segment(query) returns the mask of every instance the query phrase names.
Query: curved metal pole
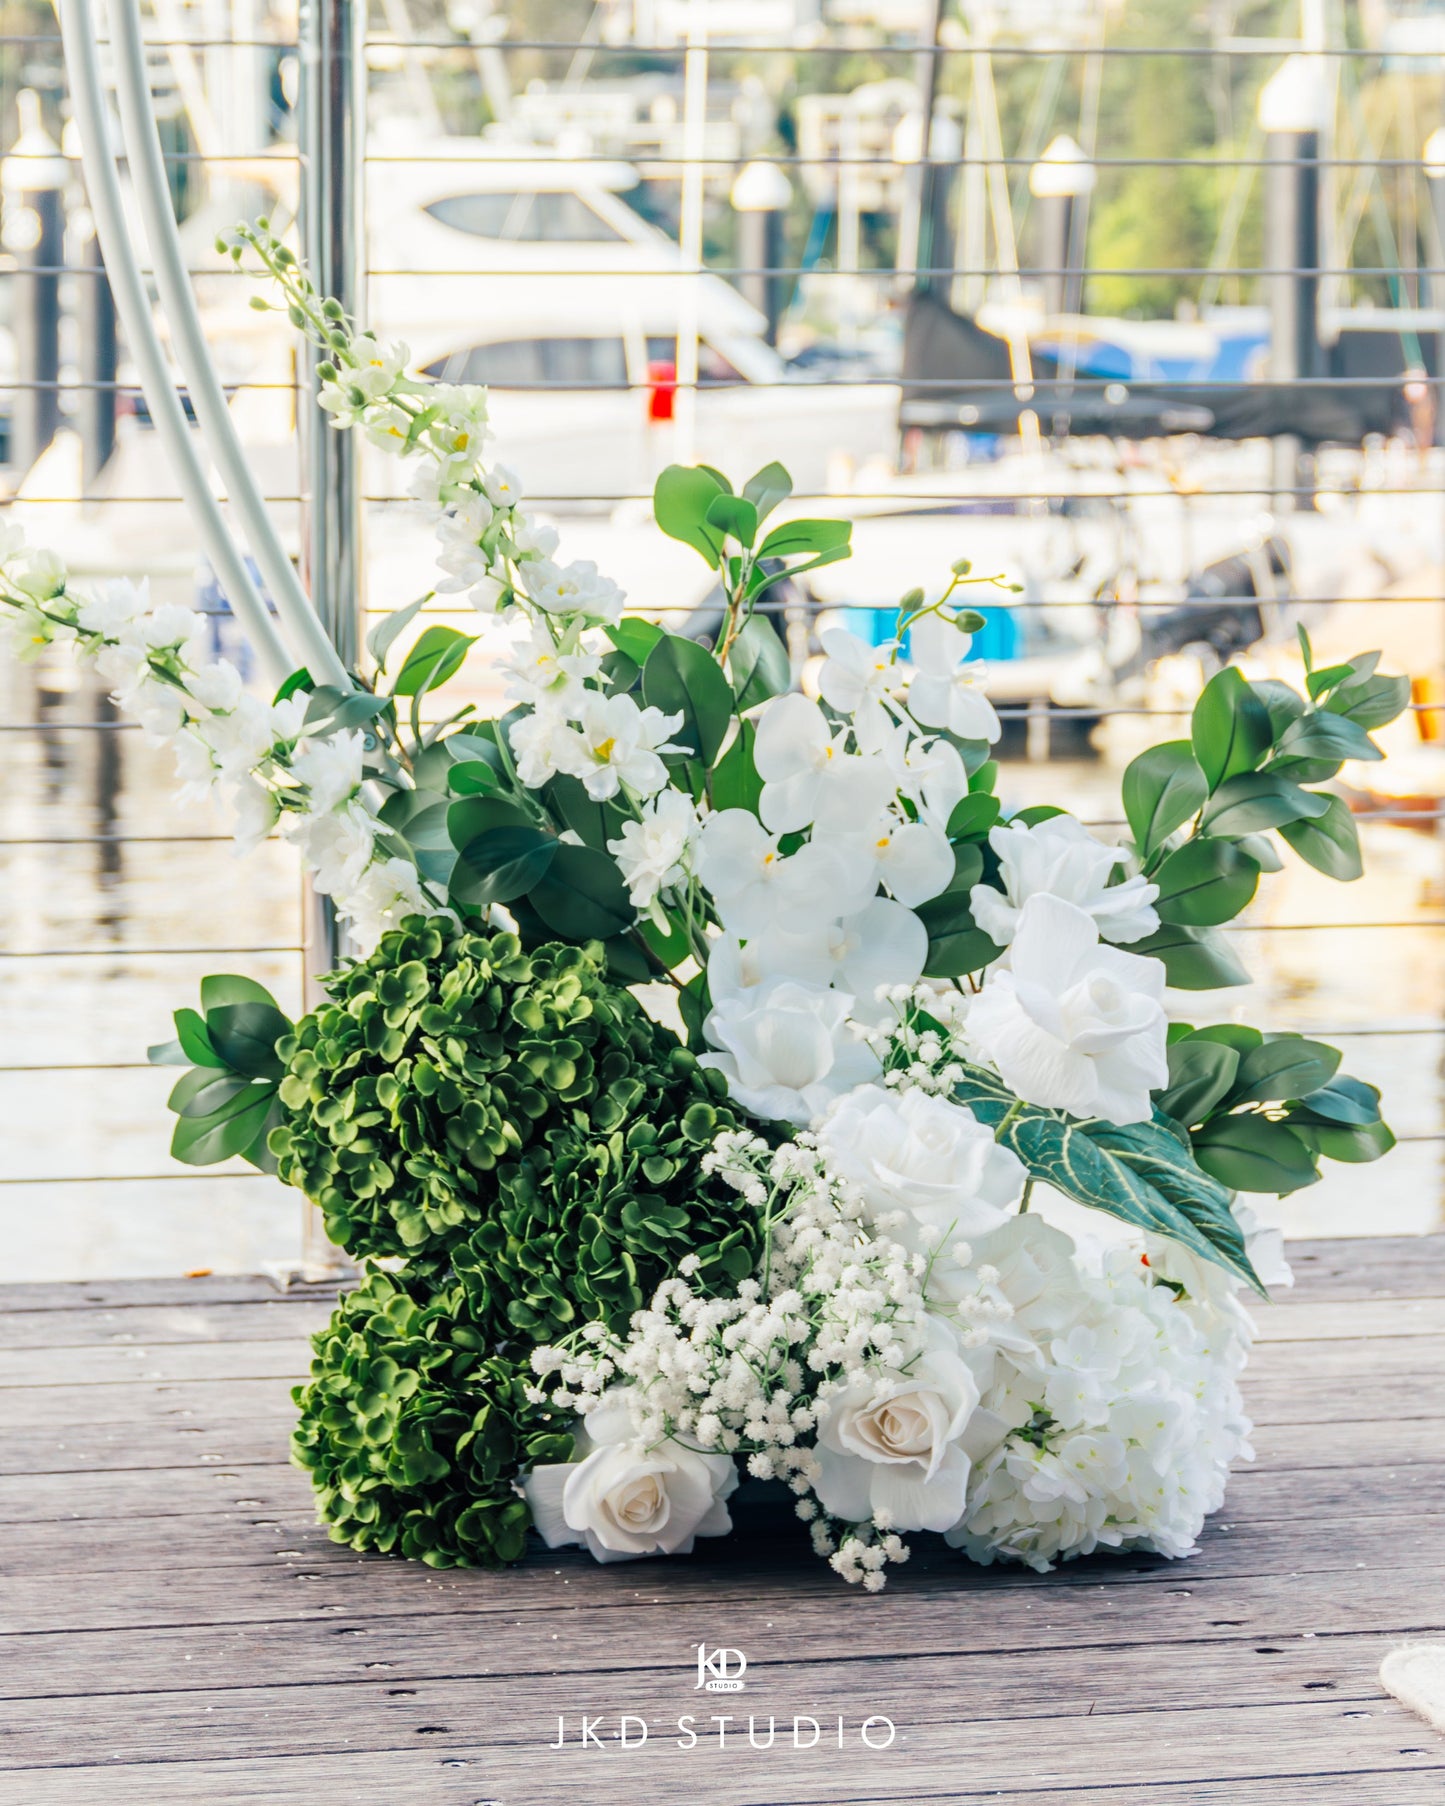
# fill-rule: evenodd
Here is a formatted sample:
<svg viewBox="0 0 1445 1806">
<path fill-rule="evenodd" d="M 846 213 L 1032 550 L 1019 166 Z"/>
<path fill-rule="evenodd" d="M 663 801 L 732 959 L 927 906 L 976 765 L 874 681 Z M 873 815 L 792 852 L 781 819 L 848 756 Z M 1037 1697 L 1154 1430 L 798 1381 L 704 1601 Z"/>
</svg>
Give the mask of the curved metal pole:
<svg viewBox="0 0 1445 1806">
<path fill-rule="evenodd" d="M 230 503 L 290 637 L 315 678 L 348 689 L 353 685 L 282 545 L 249 468 L 212 362 L 187 272 L 171 201 L 149 85 L 138 0 L 113 0 L 110 9 L 115 60 L 115 89 L 134 189 L 150 247 L 157 285 L 172 339 L 208 448 L 225 484 Z"/>
<path fill-rule="evenodd" d="M 180 487 L 197 520 L 206 552 L 269 680 L 279 684 L 295 665 L 229 532 L 195 448 L 151 314 L 149 299 L 127 231 L 119 181 L 107 140 L 107 118 L 88 0 L 57 0 L 87 191 L 116 303 L 156 429 L 172 465 Z"/>
</svg>

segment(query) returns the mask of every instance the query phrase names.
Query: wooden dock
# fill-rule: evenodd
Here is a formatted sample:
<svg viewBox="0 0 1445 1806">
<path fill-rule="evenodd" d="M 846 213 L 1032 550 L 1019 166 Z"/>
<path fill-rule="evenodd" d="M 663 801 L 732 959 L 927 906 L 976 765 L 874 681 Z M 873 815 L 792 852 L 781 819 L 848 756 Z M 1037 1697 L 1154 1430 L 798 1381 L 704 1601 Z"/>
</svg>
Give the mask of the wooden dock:
<svg viewBox="0 0 1445 1806">
<path fill-rule="evenodd" d="M 940 1547 L 920 1548 L 879 1598 L 846 1587 L 806 1553 L 800 1525 L 765 1510 L 737 1537 L 689 1559 L 598 1567 L 584 1554 L 537 1551 L 514 1573 L 447 1572 L 350 1553 L 313 1526 L 306 1478 L 286 1465 L 290 1383 L 306 1369 L 305 1337 L 328 1313 L 323 1297 L 280 1297 L 261 1279 L 0 1287 L 2 1806 L 369 1806 L 666 1806 L 1005 1800 L 1071 1806 L 1438 1806 L 1445 1798 L 1445 1740 L 1382 1694 L 1375 1672 L 1389 1647 L 1445 1629 L 1445 1237 L 1299 1245 L 1297 1290 L 1260 1315 L 1264 1340 L 1245 1382 L 1259 1449 L 1193 1560 L 1093 1559 L 1049 1576 L 969 1568 Z M 746 1692 L 725 1697 L 698 1690 L 697 1645 L 745 1652 Z M 604 1743 L 579 1743 L 584 1714 Z M 635 1746 L 617 1748 L 620 1714 Z"/>
</svg>

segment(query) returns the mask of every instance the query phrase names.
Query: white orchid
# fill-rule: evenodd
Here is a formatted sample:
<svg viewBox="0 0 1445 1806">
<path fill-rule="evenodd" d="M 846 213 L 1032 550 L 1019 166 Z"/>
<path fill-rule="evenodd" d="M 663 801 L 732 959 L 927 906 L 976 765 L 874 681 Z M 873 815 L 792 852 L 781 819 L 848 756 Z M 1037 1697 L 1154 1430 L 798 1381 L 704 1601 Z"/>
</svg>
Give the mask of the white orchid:
<svg viewBox="0 0 1445 1806">
<path fill-rule="evenodd" d="M 879 813 L 894 787 L 881 758 L 848 754 L 846 729 L 834 734 L 818 705 L 794 693 L 774 699 L 764 711 L 758 725 L 753 759 L 764 786 L 758 810 L 765 825 L 777 834 L 800 830 L 816 824 L 825 828 L 843 828 Z"/>
<path fill-rule="evenodd" d="M 1129 859 L 1126 850 L 1101 843 L 1074 817 L 1063 813 L 1029 826 L 1016 822 L 993 828 L 988 841 L 998 857 L 1003 894 L 991 884 L 974 885 L 969 897 L 975 921 L 1001 948 L 1009 945 L 1016 934 L 1021 910 L 1030 897 L 1047 893 L 1086 911 L 1095 921 L 1102 938 L 1114 942 L 1132 943 L 1156 931 L 1160 919 L 1152 906 L 1159 888 L 1136 874 L 1115 885 L 1114 872 Z"/>
<path fill-rule="evenodd" d="M 895 662 L 896 640 L 875 648 L 845 629 L 829 629 L 820 638 L 826 656 L 818 679 L 821 698 L 841 714 L 852 718 L 860 739 L 873 747 L 889 725 L 890 717 L 882 699 L 903 687 L 906 671 Z"/>
<path fill-rule="evenodd" d="M 712 941 L 708 964 L 709 989 L 715 1002 L 745 992 L 772 978 L 790 978 L 821 989 L 830 985 L 854 997 L 853 1014 L 858 1021 L 875 1022 L 892 1019 L 893 1006 L 878 1000 L 878 991 L 917 982 L 927 958 L 928 932 L 914 913 L 890 899 L 878 897 L 840 920 L 829 921 L 801 912 L 790 920 L 775 920 L 742 944 L 736 934 L 726 933 Z"/>
<path fill-rule="evenodd" d="M 651 803 L 643 806 L 640 820 L 623 823 L 619 838 L 607 842 L 628 889 L 633 908 L 646 911 L 661 892 L 685 880 L 688 856 L 696 839 L 699 826 L 697 814 L 690 797 L 668 788 Z"/>
<path fill-rule="evenodd" d="M 999 719 L 983 688 L 988 672 L 982 661 L 966 662 L 971 637 L 960 632 L 950 619 L 935 614 L 918 619 L 910 629 L 911 657 L 916 669 L 907 696 L 909 711 L 921 725 L 946 729 L 964 739 L 996 741 L 1002 731 Z"/>
<path fill-rule="evenodd" d="M 1162 1003 L 1165 979 L 1163 963 L 1100 944 L 1097 926 L 1089 913 L 1056 897 L 1040 893 L 1023 905 L 1006 965 L 995 966 L 969 1009 L 964 1029 L 973 1057 L 994 1065 L 1009 1088 L 1024 1101 L 1123 1126 L 1150 1119 L 1150 1090 L 1167 1083 L 1166 1020 Z"/>
<path fill-rule="evenodd" d="M 923 821 L 908 821 L 887 813 L 862 833 L 821 837 L 821 844 L 845 847 L 851 863 L 866 870 L 871 866 L 872 876 L 898 901 L 913 908 L 943 893 L 954 877 L 955 856 L 943 829 Z"/>
<path fill-rule="evenodd" d="M 888 735 L 880 748 L 898 790 L 914 804 L 921 819 L 938 828 L 946 830 L 953 811 L 969 792 L 969 781 L 962 758 L 955 747 L 942 738 L 925 739 L 900 726 Z"/>
<path fill-rule="evenodd" d="M 806 1124 L 822 1112 L 835 1096 L 878 1075 L 878 1059 L 847 1026 L 853 1000 L 848 994 L 777 977 L 716 1003 L 704 1022 L 704 1035 L 717 1052 L 703 1055 L 699 1064 L 722 1072 L 731 1095 L 742 1108 L 763 1119 Z"/>
<path fill-rule="evenodd" d="M 850 865 L 841 848 L 811 842 L 784 857 L 777 841 L 748 811 L 732 808 L 709 816 L 702 831 L 697 868 L 700 879 L 710 893 L 724 926 L 746 937 L 777 927 L 824 921 L 863 905 L 876 888 L 869 873 Z"/>
</svg>

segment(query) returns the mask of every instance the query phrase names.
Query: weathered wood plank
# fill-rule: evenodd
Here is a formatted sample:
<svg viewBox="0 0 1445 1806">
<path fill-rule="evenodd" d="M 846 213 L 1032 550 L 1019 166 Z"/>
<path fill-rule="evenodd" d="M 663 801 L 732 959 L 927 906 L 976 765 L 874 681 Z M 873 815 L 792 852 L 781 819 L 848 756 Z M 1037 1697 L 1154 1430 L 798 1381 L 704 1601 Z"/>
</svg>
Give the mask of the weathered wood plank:
<svg viewBox="0 0 1445 1806">
<path fill-rule="evenodd" d="M 272 1806 L 343 1806 L 368 1797 L 399 1806 L 492 1806 L 515 1799 L 531 1806 L 613 1806 L 643 1789 L 656 1798 L 701 1799 L 733 1806 L 764 1799 L 774 1806 L 869 1798 L 879 1802 L 1037 1796 L 1048 1789 L 1130 1785 L 1138 1787 L 1225 1780 L 1235 1782 L 1234 1802 L 1273 1801 L 1275 1778 L 1374 1773 L 1387 1785 L 1445 1771 L 1436 1739 L 1417 1738 L 1403 1710 L 1383 1702 L 1363 1717 L 1330 1704 L 1260 1706 L 1246 1713 L 1247 1737 L 1238 1712 L 1220 1707 L 1178 1713 L 1118 1712 L 1029 1721 L 1026 1736 L 1004 1734 L 1009 1721 L 963 1719 L 911 1726 L 890 1749 L 751 1749 L 743 1736 L 718 1749 L 714 1736 L 690 1749 L 660 1731 L 641 1749 L 547 1749 L 547 1724 L 507 1725 L 490 1715 L 465 1725 L 416 1726 L 426 1748 L 359 1753 L 338 1735 L 312 1756 L 232 1762 L 196 1755 L 200 1729 L 183 1759 L 157 1764 L 107 1767 L 104 1779 L 106 1806 L 161 1806 L 265 1800 Z M 74 1771 L 23 1770 L 26 1806 L 74 1806 Z"/>
<path fill-rule="evenodd" d="M 1330 1341 L 1366 1337 L 1373 1339 L 1406 1338 L 1445 1334 L 1445 1297 L 1391 1300 L 1331 1301 L 1310 1297 L 1295 1303 L 1253 1309 L 1261 1343 Z"/>
<path fill-rule="evenodd" d="M 270 1340 L 293 1341 L 300 1345 L 329 1319 L 333 1305 L 325 1298 L 275 1296 L 263 1302 L 129 1306 L 0 1314 L 0 1349 L 13 1351 L 140 1346 L 185 1345 Z"/>
<path fill-rule="evenodd" d="M 1301 1297 L 1338 1300 L 1438 1296 L 1445 1292 L 1445 1234 L 1418 1237 L 1343 1238 L 1291 1243 L 1286 1251 L 1297 1281 L 1294 1291 L 1279 1294 L 1282 1300 Z"/>
<path fill-rule="evenodd" d="M 117 1387 L 154 1383 L 183 1384 L 281 1378 L 293 1383 L 306 1377 L 312 1353 L 307 1344 L 293 1337 L 253 1341 L 197 1342 L 186 1344 L 123 1344 L 106 1347 L 73 1347 L 0 1351 L 0 1392 L 8 1391 L 105 1390 L 104 1404 L 115 1398 Z"/>
<path fill-rule="evenodd" d="M 170 1278 L 0 1284 L 0 1312 L 7 1315 L 46 1312 L 86 1311 L 98 1307 L 115 1309 L 269 1302 L 279 1300 L 317 1300 L 335 1296 L 336 1286 L 300 1284 L 285 1290 L 265 1275 L 203 1275 L 190 1278 Z"/>
</svg>

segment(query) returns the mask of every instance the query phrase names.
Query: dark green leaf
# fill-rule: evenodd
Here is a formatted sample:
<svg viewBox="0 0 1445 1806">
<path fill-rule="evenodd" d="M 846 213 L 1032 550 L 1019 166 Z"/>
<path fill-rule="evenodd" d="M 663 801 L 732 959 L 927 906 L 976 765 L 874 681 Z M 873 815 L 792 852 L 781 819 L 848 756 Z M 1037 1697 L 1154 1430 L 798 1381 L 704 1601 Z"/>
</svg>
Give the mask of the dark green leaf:
<svg viewBox="0 0 1445 1806">
<path fill-rule="evenodd" d="M 1273 738 L 1277 742 L 1288 726 L 1303 715 L 1306 704 L 1297 692 L 1287 684 L 1275 679 L 1255 679 L 1250 686 L 1264 703 L 1270 720 Z"/>
<path fill-rule="evenodd" d="M 649 914 L 638 917 L 639 929 L 649 948 L 665 967 L 670 970 L 684 963 L 692 953 L 692 946 L 683 923 L 670 913 L 667 917 L 669 928 L 665 934 Z"/>
<path fill-rule="evenodd" d="M 968 786 L 970 794 L 986 792 L 992 793 L 997 782 L 998 764 L 996 760 L 985 758 L 984 762 L 969 774 Z"/>
<path fill-rule="evenodd" d="M 559 845 L 544 878 L 530 888 L 529 902 L 551 931 L 568 940 L 583 943 L 595 939 L 607 940 L 629 929 L 637 917 L 617 867 L 610 857 L 587 847 Z"/>
<path fill-rule="evenodd" d="M 1195 1158 L 1204 1171 L 1234 1191 L 1285 1195 L 1315 1182 L 1319 1176 L 1308 1147 L 1292 1129 L 1254 1112 L 1214 1118 L 1192 1136 Z"/>
<path fill-rule="evenodd" d="M 649 621 L 636 617 L 628 617 L 615 626 L 607 627 L 604 631 L 613 645 L 641 668 L 648 656 L 662 636 L 663 630 Z"/>
<path fill-rule="evenodd" d="M 1393 1132 L 1381 1121 L 1358 1125 L 1345 1125 L 1320 1120 L 1306 1112 L 1291 1112 L 1288 1121 L 1293 1131 L 1320 1155 L 1347 1164 L 1369 1163 L 1389 1152 L 1397 1143 Z"/>
<path fill-rule="evenodd" d="M 379 668 L 384 668 L 387 655 L 396 640 L 417 615 L 428 599 L 426 594 L 412 603 L 383 617 L 367 636 L 366 644 L 368 652 Z"/>
<path fill-rule="evenodd" d="M 459 797 L 497 795 L 505 789 L 505 780 L 489 762 L 481 760 L 470 760 L 454 765 L 449 775 L 449 784 L 452 794 Z"/>
<path fill-rule="evenodd" d="M 706 468 L 669 465 L 658 477 L 654 491 L 654 517 L 659 528 L 670 537 L 692 546 L 699 551 L 711 568 L 719 568 L 723 546 L 723 531 L 708 523 L 708 511 L 716 497 L 730 493 L 717 474 Z"/>
<path fill-rule="evenodd" d="M 1314 1115 L 1342 1125 L 1365 1125 L 1379 1120 L 1379 1089 L 1347 1075 L 1337 1075 L 1325 1085 L 1301 1099 L 1302 1106 Z"/>
<path fill-rule="evenodd" d="M 1155 906 L 1163 921 L 1198 927 L 1214 926 L 1232 919 L 1253 899 L 1260 873 L 1257 863 L 1230 841 L 1193 839 L 1169 854 L 1156 875 L 1160 893 Z"/>
<path fill-rule="evenodd" d="M 744 484 L 742 495 L 754 505 L 759 523 L 792 494 L 792 480 L 789 472 L 777 461 L 765 466 Z"/>
<path fill-rule="evenodd" d="M 710 767 L 722 743 L 733 715 L 733 692 L 721 668 L 708 651 L 694 641 L 665 633 L 651 651 L 643 668 L 642 692 L 645 703 L 669 714 L 682 713 L 683 724 L 672 737 Z"/>
<path fill-rule="evenodd" d="M 490 827 L 463 846 L 451 882 L 451 896 L 458 901 L 478 909 L 520 898 L 532 891 L 562 849 L 555 838 L 531 826 Z"/>
<path fill-rule="evenodd" d="M 278 704 L 287 700 L 294 694 L 302 690 L 311 691 L 314 687 L 314 681 L 308 669 L 301 667 L 291 672 L 283 681 L 277 690 L 272 702 Z"/>
<path fill-rule="evenodd" d="M 1001 817 L 1001 804 L 997 798 L 984 790 L 966 795 L 955 807 L 948 820 L 947 831 L 950 840 L 983 840 Z"/>
<path fill-rule="evenodd" d="M 288 1017 L 273 1004 L 251 1000 L 220 1006 L 207 1011 L 207 1029 L 212 1045 L 230 1069 L 252 1078 L 279 1081 L 285 1070 L 275 1051 L 277 1041 L 291 1032 L 293 1025 Z"/>
<path fill-rule="evenodd" d="M 1317 711 L 1303 717 L 1288 728 L 1278 744 L 1280 758 L 1302 759 L 1379 761 L 1383 755 L 1362 726 L 1347 717 L 1325 711 Z"/>
<path fill-rule="evenodd" d="M 1341 686 L 1325 705 L 1328 710 L 1346 717 L 1363 730 L 1369 731 L 1385 726 L 1403 712 L 1410 702 L 1410 680 L 1404 676 L 1377 675 Z"/>
<path fill-rule="evenodd" d="M 218 1067 L 223 1064 L 212 1043 L 203 1017 L 194 1010 L 182 1008 L 173 1013 L 178 1037 L 177 1044 L 187 1058 L 197 1065 Z"/>
<path fill-rule="evenodd" d="M 1147 858 L 1178 828 L 1199 810 L 1208 795 L 1208 784 L 1195 759 L 1189 742 L 1179 740 L 1154 746 L 1135 758 L 1125 771 L 1122 783 L 1122 796 L 1127 819 L 1139 853 Z"/>
<path fill-rule="evenodd" d="M 422 695 L 443 685 L 460 667 L 470 647 L 476 643 L 476 636 L 467 636 L 452 628 L 435 623 L 425 630 L 410 650 L 397 676 L 392 695 L 407 697 Z"/>
<path fill-rule="evenodd" d="M 193 1166 L 209 1166 L 236 1156 L 244 1156 L 267 1131 L 269 1118 L 275 1102 L 275 1086 L 255 1084 L 234 1098 L 219 1111 L 203 1119 L 179 1118 L 173 1135 L 171 1149 L 172 1156 L 182 1163 Z"/>
<path fill-rule="evenodd" d="M 1279 1035 L 1242 1054 L 1231 1103 L 1236 1104 L 1251 1102 L 1277 1102 L 1302 1098 L 1330 1082 L 1339 1067 L 1341 1056 L 1339 1049 L 1295 1035 Z"/>
<path fill-rule="evenodd" d="M 1235 667 L 1229 665 L 1215 675 L 1204 688 L 1193 710 L 1191 736 L 1195 757 L 1212 790 L 1229 777 L 1256 768 L 1272 747 L 1274 737 L 1267 708 Z"/>
<path fill-rule="evenodd" d="M 959 977 L 987 966 L 1000 957 L 1003 950 L 974 923 L 966 889 L 951 890 L 920 905 L 916 911 L 929 936 L 925 975 L 932 977 Z M 976 846 L 958 850 L 977 854 Z"/>
<path fill-rule="evenodd" d="M 1027 827 L 1031 827 L 1041 822 L 1061 816 L 1069 812 L 1057 806 L 1046 804 L 1039 804 L 1020 809 L 1008 818 L 1011 823 L 1017 823 Z"/>
<path fill-rule="evenodd" d="M 206 1068 L 192 1068 L 179 1079 L 168 1097 L 167 1106 L 173 1113 L 193 1120 L 216 1115 L 243 1093 L 248 1093 L 253 1102 L 256 1095 L 253 1079 L 238 1073 L 228 1071 L 220 1072 Z"/>
<path fill-rule="evenodd" d="M 620 837 L 625 816 L 615 803 L 593 801 L 580 779 L 560 773 L 547 785 L 546 796 L 553 813 L 589 847 L 605 853 L 608 840 Z"/>
<path fill-rule="evenodd" d="M 1310 671 L 1306 679 L 1306 689 L 1311 699 L 1317 701 L 1327 691 L 1352 674 L 1352 666 L 1348 662 Z"/>
<path fill-rule="evenodd" d="M 1146 939 L 1130 944 L 1128 951 L 1158 958 L 1164 963 L 1167 983 L 1177 989 L 1204 990 L 1244 985 L 1250 982 L 1248 973 L 1223 938 L 1205 930 L 1167 923 Z"/>
<path fill-rule="evenodd" d="M 762 790 L 762 781 L 756 770 L 754 758 L 756 727 L 750 720 L 739 723 L 739 730 L 714 769 L 710 783 L 713 810 L 740 808 L 756 815 Z"/>
<path fill-rule="evenodd" d="M 535 823 L 521 807 L 507 800 L 483 796 L 471 796 L 460 799 L 448 806 L 447 829 L 451 844 L 459 850 L 489 830 L 506 827 L 536 827 Z M 389 800 L 383 811 L 383 819 L 390 804 Z"/>
<path fill-rule="evenodd" d="M 1346 882 L 1358 879 L 1364 871 L 1356 825 L 1343 799 L 1331 795 L 1324 814 L 1317 820 L 1287 824 L 1279 830 L 1286 841 L 1308 864 L 1330 877 Z"/>
<path fill-rule="evenodd" d="M 1237 843 L 1241 850 L 1258 863 L 1262 873 L 1275 873 L 1284 869 L 1284 863 L 1274 843 L 1266 833 L 1253 833 L 1240 836 Z"/>
<path fill-rule="evenodd" d="M 786 692 L 791 685 L 791 665 L 787 649 L 768 617 L 754 614 L 743 625 L 728 653 L 728 667 L 738 712 L 745 712 L 774 696 Z"/>
<path fill-rule="evenodd" d="M 1191 1037 L 1172 1043 L 1168 1050 L 1169 1084 L 1158 1100 L 1160 1109 L 1180 1123 L 1189 1126 L 1203 1121 L 1228 1094 L 1235 1080 L 1240 1057 L 1234 1048 Z"/>
<path fill-rule="evenodd" d="M 225 1005 L 243 1002 L 257 1002 L 276 1007 L 275 1000 L 267 989 L 256 981 L 237 975 L 209 975 L 201 981 L 200 996 L 202 1011 L 208 1015 L 212 1010 Z"/>
<path fill-rule="evenodd" d="M 1225 781 L 1213 793 L 1201 816 L 1201 827 L 1214 837 L 1235 838 L 1282 826 L 1286 822 L 1319 817 L 1325 813 L 1327 798 L 1303 789 L 1286 778 L 1269 773 L 1242 773 Z"/>
<path fill-rule="evenodd" d="M 774 530 L 765 538 L 758 550 L 758 558 L 785 557 L 802 553 L 832 558 L 847 554 L 853 523 L 842 520 L 818 519 L 801 519 L 787 522 Z"/>
</svg>

